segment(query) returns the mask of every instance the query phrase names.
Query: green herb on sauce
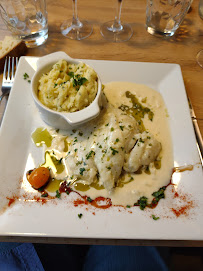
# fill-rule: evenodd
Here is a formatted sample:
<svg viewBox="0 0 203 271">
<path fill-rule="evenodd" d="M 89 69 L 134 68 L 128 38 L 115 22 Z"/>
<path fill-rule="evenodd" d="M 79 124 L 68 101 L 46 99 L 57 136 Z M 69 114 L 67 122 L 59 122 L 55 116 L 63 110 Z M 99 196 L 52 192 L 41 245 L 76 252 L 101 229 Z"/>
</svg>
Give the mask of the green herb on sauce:
<svg viewBox="0 0 203 271">
<path fill-rule="evenodd" d="M 83 173 L 85 170 L 85 168 L 80 168 L 79 171 L 80 171 L 80 175 L 84 176 L 83 175 Z"/>
<path fill-rule="evenodd" d="M 165 186 L 161 188 L 157 191 L 152 194 L 153 197 L 154 195 L 155 199 L 154 199 L 157 203 L 160 199 L 165 198 L 165 194 L 164 193 L 166 189 L 166 186 Z"/>
<path fill-rule="evenodd" d="M 126 91 L 126 97 L 130 99 L 132 103 L 132 107 L 127 106 L 122 104 L 119 108 L 120 109 L 128 114 L 132 116 L 137 120 L 140 127 L 139 127 L 141 132 L 146 130 L 143 123 L 142 119 L 144 118 L 145 114 L 147 114 L 150 121 L 151 120 L 152 122 L 154 115 L 150 108 L 146 107 L 140 103 L 137 97 L 128 91 Z"/>
<path fill-rule="evenodd" d="M 87 161 L 91 156 L 92 158 L 92 153 L 94 156 L 95 153 L 92 149 L 86 156 Z"/>
<path fill-rule="evenodd" d="M 56 192 L 56 197 L 59 198 L 61 197 L 61 195 L 59 191 L 57 189 Z"/>
<path fill-rule="evenodd" d="M 111 147 L 110 148 L 111 150 L 113 155 L 116 155 L 114 154 L 118 153 L 118 151 Z"/>
<path fill-rule="evenodd" d="M 147 207 L 147 201 L 148 199 L 144 196 L 140 198 L 137 203 L 133 204 L 136 206 L 140 206 L 140 209 L 143 210 Z"/>
<path fill-rule="evenodd" d="M 123 131 L 124 127 L 125 126 L 119 126 L 122 131 Z"/>
</svg>

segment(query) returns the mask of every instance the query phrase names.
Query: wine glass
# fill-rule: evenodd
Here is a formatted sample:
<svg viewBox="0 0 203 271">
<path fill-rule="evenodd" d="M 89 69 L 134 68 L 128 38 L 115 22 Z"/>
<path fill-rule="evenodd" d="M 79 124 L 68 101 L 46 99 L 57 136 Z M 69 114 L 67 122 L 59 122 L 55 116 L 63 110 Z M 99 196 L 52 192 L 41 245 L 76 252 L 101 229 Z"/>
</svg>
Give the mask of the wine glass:
<svg viewBox="0 0 203 271">
<path fill-rule="evenodd" d="M 199 65 L 199 66 L 203 68 L 203 50 L 200 50 L 197 54 L 196 58 L 197 62 Z"/>
<path fill-rule="evenodd" d="M 93 30 L 91 25 L 86 21 L 80 21 L 77 14 L 77 0 L 72 0 L 72 4 L 73 12 L 72 19 L 67 20 L 62 23 L 61 28 L 61 33 L 66 37 L 70 39 L 79 40 L 85 39 L 86 38 L 90 36 Z"/>
<path fill-rule="evenodd" d="M 107 22 L 101 25 L 100 31 L 102 35 L 106 40 L 114 42 L 122 42 L 126 41 L 130 39 L 133 33 L 133 31 L 130 25 L 125 23 L 121 23 L 120 17 L 121 17 L 122 0 L 118 0 L 117 9 L 116 15 L 114 20 Z"/>
</svg>

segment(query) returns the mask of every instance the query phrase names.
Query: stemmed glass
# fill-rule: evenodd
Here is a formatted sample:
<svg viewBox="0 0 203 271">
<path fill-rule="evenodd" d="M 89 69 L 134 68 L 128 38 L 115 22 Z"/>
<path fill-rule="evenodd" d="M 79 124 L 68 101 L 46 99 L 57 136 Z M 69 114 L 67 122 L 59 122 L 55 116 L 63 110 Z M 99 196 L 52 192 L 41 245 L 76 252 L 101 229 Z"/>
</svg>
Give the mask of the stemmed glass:
<svg viewBox="0 0 203 271">
<path fill-rule="evenodd" d="M 85 39 L 86 38 L 90 36 L 93 30 L 91 25 L 86 21 L 80 21 L 77 14 L 77 0 L 72 0 L 72 4 L 73 12 L 72 19 L 67 20 L 62 23 L 61 28 L 61 33 L 66 37 L 70 39 L 79 40 Z"/>
<path fill-rule="evenodd" d="M 199 66 L 203 68 L 203 49 L 199 51 L 196 56 L 196 60 L 199 65 Z M 203 20 L 203 4 L 202 0 L 200 0 L 199 4 L 199 8 L 198 9 L 200 18 Z"/>
<path fill-rule="evenodd" d="M 203 50 L 200 50 L 197 54 L 196 58 L 197 62 L 199 65 L 199 66 L 203 68 Z"/>
<path fill-rule="evenodd" d="M 133 33 L 133 31 L 130 25 L 125 23 L 121 23 L 120 17 L 121 17 L 122 0 L 118 0 L 117 9 L 116 15 L 114 20 L 107 22 L 101 25 L 100 31 L 102 35 L 106 40 L 114 42 L 122 42 L 126 41 L 130 39 Z"/>
</svg>

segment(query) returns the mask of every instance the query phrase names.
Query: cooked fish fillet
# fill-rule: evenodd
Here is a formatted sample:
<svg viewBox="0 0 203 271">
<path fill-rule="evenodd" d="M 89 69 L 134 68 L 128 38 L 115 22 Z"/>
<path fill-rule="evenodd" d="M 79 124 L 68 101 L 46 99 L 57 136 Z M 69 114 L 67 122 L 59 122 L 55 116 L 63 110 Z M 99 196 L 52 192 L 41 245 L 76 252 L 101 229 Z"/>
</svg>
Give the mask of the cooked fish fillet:
<svg viewBox="0 0 203 271">
<path fill-rule="evenodd" d="M 161 143 L 156 140 L 153 136 L 152 134 L 145 132 L 134 135 L 134 137 L 136 140 L 135 146 L 133 148 L 129 153 L 125 154 L 125 157 L 124 170 L 128 172 L 136 172 L 140 167 L 144 165 L 148 165 L 156 159 L 161 150 Z"/>
</svg>

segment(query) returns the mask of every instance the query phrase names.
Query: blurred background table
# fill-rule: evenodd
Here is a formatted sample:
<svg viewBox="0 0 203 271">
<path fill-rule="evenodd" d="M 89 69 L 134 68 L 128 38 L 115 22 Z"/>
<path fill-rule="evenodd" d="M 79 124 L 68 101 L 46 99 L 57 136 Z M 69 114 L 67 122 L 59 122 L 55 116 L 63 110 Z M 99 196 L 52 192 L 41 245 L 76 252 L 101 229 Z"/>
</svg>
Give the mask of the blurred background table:
<svg viewBox="0 0 203 271">
<path fill-rule="evenodd" d="M 196 62 L 196 55 L 199 50 L 203 49 L 203 23 L 198 14 L 198 5 L 199 1 L 194 1 L 190 10 L 174 37 L 168 38 L 161 38 L 150 35 L 145 29 L 145 21 L 146 1 L 140 0 L 124 0 L 123 5 L 121 18 L 123 22 L 128 22 L 133 26 L 134 33 L 132 37 L 128 42 L 120 43 L 110 43 L 104 40 L 100 33 L 100 26 L 103 22 L 114 19 L 115 14 L 116 0 L 96 0 L 98 1 L 88 0 L 78 1 L 78 12 L 79 18 L 88 20 L 93 26 L 93 34 L 87 39 L 80 41 L 69 40 L 60 33 L 60 24 L 66 19 L 72 17 L 72 4 L 71 0 L 62 0 L 58 1 L 52 0 L 47 0 L 47 5 L 49 28 L 49 37 L 47 42 L 43 45 L 33 49 L 28 49 L 27 55 L 32 56 L 42 56 L 49 53 L 60 50 L 64 51 L 74 58 L 91 59 L 116 60 L 127 61 L 149 62 L 168 63 L 175 63 L 181 66 L 184 81 L 187 93 L 191 100 L 197 117 L 201 132 L 203 135 L 203 70 Z M 0 17 L 0 41 L 9 33 Z M 2 79 L 2 74 L 0 78 L 0 84 Z M 3 108 L 0 112 L 2 115 Z"/>
</svg>

